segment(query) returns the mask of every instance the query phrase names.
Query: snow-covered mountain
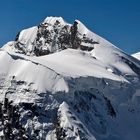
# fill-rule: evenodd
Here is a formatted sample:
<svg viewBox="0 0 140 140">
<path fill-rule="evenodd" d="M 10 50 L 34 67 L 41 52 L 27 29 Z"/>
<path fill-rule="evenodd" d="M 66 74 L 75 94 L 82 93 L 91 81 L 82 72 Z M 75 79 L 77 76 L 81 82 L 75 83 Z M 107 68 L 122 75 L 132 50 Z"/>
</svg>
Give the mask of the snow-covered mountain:
<svg viewBox="0 0 140 140">
<path fill-rule="evenodd" d="M 0 135 L 1 139 L 12 140 L 19 140 L 23 139 L 32 140 L 139 140 L 140 136 L 139 129 L 140 131 L 140 61 L 122 51 L 106 40 L 87 29 L 81 22 L 77 20 L 72 24 L 67 23 L 60 17 L 47 17 L 39 26 L 35 26 L 21 31 L 17 35 L 14 41 L 9 42 L 1 48 L 0 53 Z"/>
<path fill-rule="evenodd" d="M 140 60 L 140 52 L 133 54 L 132 56 L 139 60 Z"/>
</svg>

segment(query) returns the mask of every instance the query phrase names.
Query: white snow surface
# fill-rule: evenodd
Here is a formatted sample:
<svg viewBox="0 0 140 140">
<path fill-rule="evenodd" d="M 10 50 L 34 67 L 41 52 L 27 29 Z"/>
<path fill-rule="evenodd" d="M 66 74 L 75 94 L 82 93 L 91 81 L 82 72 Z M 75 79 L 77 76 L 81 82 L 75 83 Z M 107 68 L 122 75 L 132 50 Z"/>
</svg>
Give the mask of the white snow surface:
<svg viewBox="0 0 140 140">
<path fill-rule="evenodd" d="M 53 25 L 56 21 L 58 21 L 62 24 L 60 25 L 64 25 L 69 24 L 61 17 L 55 17 L 49 16 L 51 17 L 47 17 L 44 21 L 43 23 L 48 23 Z M 70 23 L 69 25 L 71 25 Z"/>
<path fill-rule="evenodd" d="M 140 52 L 138 52 L 134 54 L 131 55 L 134 57 L 139 60 L 140 60 Z"/>
<path fill-rule="evenodd" d="M 91 140 L 139 140 L 140 136 L 139 132 L 140 128 L 140 83 L 140 62 L 132 57 L 139 59 L 139 53 L 133 55 L 133 57 L 128 55 L 108 41 L 92 32 L 85 27 L 85 25 L 78 20 L 76 20 L 79 33 L 84 34 L 89 38 L 99 43 L 94 45 L 94 49 L 91 51 L 83 51 L 79 49 L 75 49 L 69 48 L 51 53 L 47 55 L 39 56 L 24 54 L 17 52 L 17 48 L 15 46 L 15 41 L 9 42 L 0 49 L 0 102 L 4 102 L 5 95 L 15 105 L 22 103 L 28 103 L 39 104 L 44 110 L 38 111 L 45 114 L 40 120 L 35 115 L 32 119 L 28 119 L 24 125 L 29 129 L 34 130 L 33 127 L 39 130 L 38 139 L 54 140 L 58 138 L 57 131 L 65 136 L 65 139 L 80 140 L 84 139 Z M 19 38 L 20 43 L 25 44 L 25 48 L 27 47 L 30 53 L 33 49 L 38 28 L 35 25 L 34 27 L 20 31 Z M 42 22 L 54 25 L 57 19 L 62 25 L 67 25 L 71 26 L 73 25 L 68 23 L 60 17 L 48 17 Z M 21 118 L 24 118 L 28 112 L 28 110 L 21 113 Z M 91 47 L 89 43 L 83 43 L 83 45 Z M 112 114 L 114 110 L 117 114 Z M 54 122 L 58 121 L 58 125 Z M 0 135 L 2 135 L 2 131 L 0 131 Z M 7 93 L 11 92 L 11 94 Z"/>
</svg>

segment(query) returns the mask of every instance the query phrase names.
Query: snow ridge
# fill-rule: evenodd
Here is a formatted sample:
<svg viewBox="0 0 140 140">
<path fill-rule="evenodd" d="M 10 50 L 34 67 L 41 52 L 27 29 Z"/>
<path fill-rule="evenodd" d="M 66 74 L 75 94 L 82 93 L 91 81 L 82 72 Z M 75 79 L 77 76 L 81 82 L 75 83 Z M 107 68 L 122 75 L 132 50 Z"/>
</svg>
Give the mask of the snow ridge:
<svg viewBox="0 0 140 140">
<path fill-rule="evenodd" d="M 139 60 L 140 60 L 140 52 L 133 54 L 132 56 Z"/>
</svg>

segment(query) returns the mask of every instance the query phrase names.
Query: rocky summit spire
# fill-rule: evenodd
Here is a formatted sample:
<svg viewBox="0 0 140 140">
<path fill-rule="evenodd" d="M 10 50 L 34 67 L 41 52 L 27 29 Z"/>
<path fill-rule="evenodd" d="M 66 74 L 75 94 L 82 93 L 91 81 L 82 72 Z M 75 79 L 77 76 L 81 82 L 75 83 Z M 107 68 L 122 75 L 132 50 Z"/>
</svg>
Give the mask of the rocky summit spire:
<svg viewBox="0 0 140 140">
<path fill-rule="evenodd" d="M 15 39 L 14 43 L 12 47 L 14 48 L 15 52 L 17 52 L 32 56 L 33 55 L 39 56 L 46 55 L 57 52 L 63 50 L 67 48 L 79 49 L 87 51 L 91 51 L 94 47 L 94 44 L 99 44 L 98 40 L 96 37 L 94 38 L 89 34 L 87 33 L 91 32 L 79 21 L 78 20 L 73 23 L 74 24 L 68 24 L 67 21 L 66 23 L 62 17 L 47 17 L 42 23 L 37 26 L 26 29 L 19 32 L 15 38 Z"/>
</svg>

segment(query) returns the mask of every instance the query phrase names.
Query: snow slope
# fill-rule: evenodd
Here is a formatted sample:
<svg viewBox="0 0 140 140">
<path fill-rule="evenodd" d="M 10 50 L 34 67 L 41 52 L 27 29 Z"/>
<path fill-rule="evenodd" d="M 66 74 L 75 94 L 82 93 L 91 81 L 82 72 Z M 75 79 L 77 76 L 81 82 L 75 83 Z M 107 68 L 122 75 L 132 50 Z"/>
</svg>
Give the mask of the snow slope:
<svg viewBox="0 0 140 140">
<path fill-rule="evenodd" d="M 0 51 L 0 123 L 2 124 L 0 127 L 0 138 L 15 139 L 56 140 L 66 139 L 77 140 L 139 140 L 140 118 L 140 62 L 133 57 L 127 54 L 106 40 L 87 29 L 81 22 L 77 20 L 72 24 L 67 23 L 60 17 L 47 17 L 41 24 L 22 31 L 17 35 L 15 41 L 11 41 L 4 45 Z"/>
<path fill-rule="evenodd" d="M 139 60 L 140 60 L 140 52 L 133 54 L 132 56 Z"/>
</svg>

